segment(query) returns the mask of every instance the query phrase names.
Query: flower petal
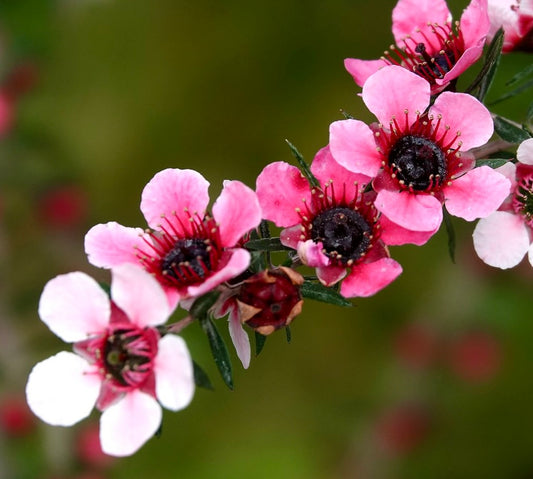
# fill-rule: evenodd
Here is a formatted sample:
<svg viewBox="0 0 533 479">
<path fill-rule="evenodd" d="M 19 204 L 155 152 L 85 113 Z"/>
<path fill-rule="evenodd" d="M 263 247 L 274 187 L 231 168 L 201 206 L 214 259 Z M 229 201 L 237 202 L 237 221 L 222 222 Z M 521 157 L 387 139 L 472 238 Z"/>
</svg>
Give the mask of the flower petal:
<svg viewBox="0 0 533 479">
<path fill-rule="evenodd" d="M 306 241 L 302 241 L 298 243 L 297 250 L 299 256 L 303 264 L 312 267 L 320 267 L 329 266 L 331 260 L 322 252 L 323 248 L 322 242 L 315 243 L 313 240 L 308 240 Z"/>
<path fill-rule="evenodd" d="M 89 336 L 103 331 L 109 323 L 110 311 L 110 302 L 106 293 L 93 278 L 81 272 L 73 272 L 55 277 L 46 284 L 39 302 L 39 314 L 43 322 L 59 337 L 66 342 L 73 342 L 85 339 Z"/>
<path fill-rule="evenodd" d="M 213 216 L 219 226 L 222 247 L 233 247 L 247 233 L 258 226 L 261 221 L 262 215 L 261 208 L 256 193 L 251 189 L 239 181 L 224 181 L 224 186 L 220 195 L 213 206 Z"/>
<path fill-rule="evenodd" d="M 251 350 L 249 337 L 242 325 L 237 307 L 232 307 L 228 319 L 229 332 L 237 354 L 244 368 L 247 369 L 249 366 L 251 358 Z"/>
<path fill-rule="evenodd" d="M 425 194 L 413 194 L 406 192 L 399 192 L 383 190 L 378 193 L 375 202 L 376 207 L 393 222 L 409 230 L 413 231 L 434 232 L 439 228 L 442 221 L 442 206 L 439 200 L 433 196 Z"/>
<path fill-rule="evenodd" d="M 345 58 L 344 63 L 345 69 L 351 74 L 355 82 L 358 86 L 362 87 L 370 75 L 371 75 L 377 71 L 388 64 L 385 61 L 380 59 L 376 60 L 363 60 L 351 58 Z"/>
<path fill-rule="evenodd" d="M 302 241 L 302 226 L 299 224 L 282 230 L 280 234 L 280 240 L 283 245 L 295 249 L 297 249 L 299 241 Z"/>
<path fill-rule="evenodd" d="M 142 228 L 131 228 L 123 226 L 115 222 L 109 222 L 105 224 L 99 224 L 91 228 L 85 236 L 85 251 L 88 256 L 89 262 L 97 267 L 108 268 L 124 263 L 138 263 L 138 249 L 146 246 L 142 238 L 143 232 Z"/>
<path fill-rule="evenodd" d="M 184 408 L 189 405 L 193 397 L 195 389 L 192 360 L 186 344 L 182 337 L 171 334 L 168 334 L 159 341 L 158 346 L 158 352 L 154 362 L 154 371 L 156 379 L 156 396 L 160 403 L 166 408 L 173 411 L 177 411 Z"/>
<path fill-rule="evenodd" d="M 113 300 L 126 314 L 131 321 L 139 327 L 152 326 L 163 324 L 167 320 L 171 313 L 165 292 L 155 278 L 139 266 L 129 264 L 125 264 L 112 269 L 112 273 L 111 296 Z"/>
<path fill-rule="evenodd" d="M 140 207 L 149 226 L 153 229 L 157 229 L 161 223 L 161 217 L 164 216 L 179 233 L 187 234 L 183 229 L 183 224 L 188 224 L 188 215 L 184 212 L 197 213 L 203 217 L 209 201 L 208 189 L 210 184 L 200 173 L 189 169 L 174 169 L 168 168 L 157 173 L 148 183 L 143 190 Z M 182 218 L 182 222 L 177 220 Z"/>
<path fill-rule="evenodd" d="M 107 408 L 102 414 L 100 421 L 100 440 L 103 452 L 115 456 L 128 456 L 134 453 L 155 434 L 161 424 L 162 412 L 160 405 L 153 397 L 138 390 L 134 390 L 125 395 L 122 399 Z"/>
<path fill-rule="evenodd" d="M 426 80 L 402 67 L 393 65 L 385 67 L 370 76 L 364 85 L 362 93 L 363 100 L 367 107 L 386 127 L 392 119 L 396 118 L 402 127 L 407 109 L 410 123 L 415 120 L 417 111 L 424 112 L 430 102 L 430 85 Z M 334 157 L 336 157 L 335 151 L 332 150 Z"/>
<path fill-rule="evenodd" d="M 311 196 L 309 183 L 297 168 L 284 162 L 276 162 L 270 164 L 265 167 L 258 177 L 256 183 L 256 190 L 263 213 L 263 217 L 275 223 L 277 226 L 284 227 L 292 226 L 301 222 L 301 218 L 296 209 L 304 206 L 303 200 L 309 200 Z"/>
<path fill-rule="evenodd" d="M 408 244 L 423 245 L 435 234 L 438 228 L 432 231 L 412 231 L 401 226 L 389 220 L 383 213 L 380 217 L 381 232 L 380 239 L 387 245 L 399 245 Z"/>
<path fill-rule="evenodd" d="M 480 220 L 475 227 L 473 234 L 474 249 L 482 261 L 491 266 L 503 269 L 511 268 L 518 265 L 530 248 L 530 242 L 528 232 L 522 218 L 514 214 L 500 211 L 496 211 L 489 216 Z"/>
<path fill-rule="evenodd" d="M 484 40 L 488 33 L 490 28 L 490 22 L 488 14 L 488 7 L 487 0 L 472 0 L 468 6 L 463 12 L 460 21 L 460 29 L 464 42 L 465 48 L 468 49 L 473 46 L 477 45 L 481 42 L 484 43 Z"/>
<path fill-rule="evenodd" d="M 471 148 L 482 145 L 488 141 L 492 135 L 494 130 L 492 117 L 488 109 L 473 96 L 462 93 L 444 92 L 437 97 L 434 104 L 430 109 L 430 114 L 436 117 L 442 114 L 442 121 L 449 129 L 450 141 L 457 132 L 460 136 L 457 140 L 462 143 L 459 149 L 465 151 Z M 454 144 L 453 149 L 458 147 Z"/>
<path fill-rule="evenodd" d="M 363 122 L 358 120 L 348 119 L 334 122 L 330 125 L 329 146 L 330 152 L 336 162 L 348 170 L 356 173 L 360 173 L 371 177 L 375 176 L 381 167 L 381 156 L 377 150 L 377 147 L 372 130 Z"/>
<path fill-rule="evenodd" d="M 91 412 L 99 395 L 101 382 L 99 375 L 91 371 L 92 368 L 87 361 L 75 354 L 63 351 L 35 365 L 29 376 L 26 388 L 27 402 L 33 412 L 46 423 L 57 426 L 70 426 L 87 417 Z"/>
<path fill-rule="evenodd" d="M 402 270 L 401 265 L 391 258 L 383 258 L 379 260 L 371 263 L 362 263 L 353 267 L 351 273 L 342 281 L 340 292 L 343 296 L 348 298 L 355 297 L 367 297 L 373 295 L 388 285 L 401 274 Z"/>
<path fill-rule="evenodd" d="M 235 277 L 245 271 L 250 263 L 251 256 L 249 252 L 242 248 L 237 248 L 227 252 L 231 255 L 228 261 L 223 268 L 219 270 L 209 277 L 202 283 L 196 286 L 189 286 L 187 289 L 187 296 L 196 297 L 206 293 L 222 283 Z"/>
<path fill-rule="evenodd" d="M 483 52 L 483 47 L 485 43 L 485 39 L 483 38 L 475 45 L 465 50 L 457 61 L 449 71 L 445 74 L 443 78 L 436 78 L 435 81 L 438 86 L 445 86 L 453 80 L 459 77 L 463 73 L 480 58 Z"/>
<path fill-rule="evenodd" d="M 421 32 L 427 30 L 427 23 L 436 23 L 443 25 L 451 21 L 451 15 L 445 0 L 399 0 L 392 13 L 392 29 L 395 40 L 398 45 L 402 46 L 402 41 L 406 36 L 410 36 L 415 43 L 425 43 L 427 47 L 428 36 L 423 36 Z M 430 47 L 435 50 L 435 44 Z"/>
<path fill-rule="evenodd" d="M 487 166 L 482 166 L 472 170 L 466 174 L 452 182 L 452 185 L 445 189 L 445 202 L 447 210 L 453 215 L 460 217 L 468 221 L 485 217 L 498 209 L 509 193 L 511 182 L 500 173 Z"/>
<path fill-rule="evenodd" d="M 528 165 L 533 165 L 533 137 L 522 142 L 518 147 L 516 157 L 519 162 Z"/>
<path fill-rule="evenodd" d="M 346 276 L 347 272 L 346 268 L 339 266 L 326 266 L 316 268 L 317 277 L 322 284 L 326 286 L 331 286 L 335 284 L 341 280 Z"/>
</svg>

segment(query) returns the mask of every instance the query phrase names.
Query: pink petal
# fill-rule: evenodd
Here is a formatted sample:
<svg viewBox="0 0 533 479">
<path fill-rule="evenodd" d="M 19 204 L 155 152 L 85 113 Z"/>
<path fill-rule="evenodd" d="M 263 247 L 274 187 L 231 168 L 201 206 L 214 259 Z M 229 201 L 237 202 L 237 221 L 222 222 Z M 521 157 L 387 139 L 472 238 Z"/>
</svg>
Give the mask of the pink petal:
<svg viewBox="0 0 533 479">
<path fill-rule="evenodd" d="M 240 320 L 238 309 L 239 308 L 233 307 L 230 312 L 228 319 L 230 336 L 234 345 L 237 355 L 246 370 L 249 366 L 251 358 L 251 354 L 250 341 L 248 335 L 244 329 Z"/>
<path fill-rule="evenodd" d="M 412 194 L 405 191 L 400 193 L 387 190 L 383 190 L 378 193 L 375 204 L 378 209 L 393 222 L 411 231 L 434 232 L 439 228 L 442 221 L 442 206 L 439 200 L 433 196 L 426 194 Z"/>
<path fill-rule="evenodd" d="M 108 407 L 102 414 L 100 421 L 100 440 L 103 452 L 115 456 L 128 456 L 134 453 L 155 434 L 161 424 L 162 412 L 160 405 L 154 398 L 137 390 L 133 390 L 118 402 Z"/>
<path fill-rule="evenodd" d="M 377 71 L 381 68 L 387 65 L 386 61 L 380 59 L 376 60 L 364 60 L 349 58 L 345 58 L 344 63 L 345 69 L 351 74 L 355 82 L 358 86 L 362 87 L 370 75 L 371 75 Z"/>
<path fill-rule="evenodd" d="M 372 130 L 364 122 L 357 120 L 348 119 L 334 122 L 330 125 L 330 129 L 329 144 L 330 152 L 336 162 L 350 171 L 374 177 L 381 167 L 381 155 L 377 152 L 377 147 Z"/>
<path fill-rule="evenodd" d="M 148 224 L 153 229 L 158 229 L 163 214 L 180 233 L 186 234 L 176 216 L 186 223 L 189 217 L 183 212 L 187 212 L 191 214 L 198 213 L 202 218 L 209 202 L 208 188 L 210 183 L 199 173 L 189 169 L 173 169 L 169 168 L 159 172 L 150 180 L 143 190 L 140 208 L 143 213 Z"/>
<path fill-rule="evenodd" d="M 427 38 L 431 38 L 431 36 L 424 36 L 416 30 L 427 31 L 427 23 L 436 23 L 443 25 L 451 21 L 451 15 L 445 0 L 399 0 L 392 13 L 392 31 L 397 44 L 401 47 L 403 39 L 407 36 L 411 36 L 415 43 L 424 43 L 428 46 Z M 436 49 L 436 44 L 431 46 L 432 50 Z"/>
<path fill-rule="evenodd" d="M 239 181 L 224 181 L 224 186 L 221 194 L 213 206 L 213 216 L 219 226 L 222 247 L 232 247 L 247 233 L 258 226 L 261 221 L 262 215 L 261 208 L 256 193 L 251 189 Z"/>
<path fill-rule="evenodd" d="M 465 150 L 482 145 L 488 141 L 493 133 L 493 122 L 490 113 L 486 107 L 473 96 L 462 93 L 444 92 L 437 97 L 434 104 L 430 109 L 430 113 L 435 117 L 442 114 L 442 123 L 450 127 L 450 129 L 447 139 L 451 140 L 456 133 L 460 133 L 458 140 L 462 145 L 457 149 Z M 459 145 L 453 145 L 454 149 Z"/>
<path fill-rule="evenodd" d="M 283 245 L 292 248 L 296 250 L 299 242 L 303 240 L 302 236 L 303 234 L 302 230 L 302 226 L 299 224 L 292 227 L 282 230 L 280 234 L 280 240 Z"/>
<path fill-rule="evenodd" d="M 113 300 L 126 314 L 133 323 L 140 327 L 150 326 L 154 326 L 162 324 L 167 320 L 171 313 L 165 292 L 155 278 L 139 266 L 129 264 L 125 264 L 112 269 L 112 273 L 111 296 Z"/>
<path fill-rule="evenodd" d="M 309 183 L 297 168 L 284 162 L 275 162 L 266 166 L 257 178 L 256 186 L 256 190 L 263 213 L 263 217 L 273 222 L 278 226 L 283 227 L 291 226 L 301 222 L 301 218 L 297 210 L 299 208 L 304 208 L 303 200 L 309 200 L 311 195 Z"/>
<path fill-rule="evenodd" d="M 329 266 L 330 262 L 329 258 L 322 252 L 323 248 L 322 242 L 315 243 L 313 240 L 309 240 L 305 241 L 302 241 L 298 243 L 297 251 L 302 263 L 308 266 L 313 267 L 320 267 Z"/>
<path fill-rule="evenodd" d="M 91 228 L 85 236 L 85 251 L 88 256 L 89 262 L 97 267 L 108 268 L 124 263 L 138 263 L 137 250 L 146 246 L 142 239 L 143 231 L 141 228 L 133 228 L 125 227 L 115 222 L 110 222 L 105 224 L 99 224 Z"/>
<path fill-rule="evenodd" d="M 387 245 L 399 245 L 408 244 L 423 245 L 435 234 L 438 228 L 433 231 L 412 231 L 402 227 L 395 223 L 389 220 L 383 213 L 380 218 L 381 232 L 380 239 Z"/>
<path fill-rule="evenodd" d="M 533 165 L 533 138 L 524 141 L 518 146 L 516 157 L 519 162 L 528 165 Z"/>
<path fill-rule="evenodd" d="M 206 293 L 210 291 L 220 284 L 237 276 L 246 270 L 249 265 L 251 256 L 249 252 L 241 247 L 227 252 L 230 256 L 229 260 L 225 266 L 212 275 L 207 278 L 204 282 L 197 286 L 190 286 L 187 290 L 187 296 L 196 297 Z"/>
<path fill-rule="evenodd" d="M 353 267 L 351 273 L 342 281 L 340 292 L 344 297 L 367 297 L 373 295 L 388 285 L 401 274 L 402 270 L 401 265 L 391 258 L 384 258 L 372 263 L 363 263 Z"/>
<path fill-rule="evenodd" d="M 521 36 L 518 31 L 518 13 L 510 7 L 517 4 L 516 0 L 489 0 L 488 5 L 488 13 L 491 25 L 489 31 L 488 38 L 492 39 L 500 27 L 504 27 L 504 41 L 503 52 L 508 52 L 512 50 L 517 43 L 521 40 Z"/>
<path fill-rule="evenodd" d="M 485 43 L 485 38 L 479 40 L 478 44 L 471 47 L 465 50 L 458 60 L 448 72 L 447 72 L 442 79 L 437 78 L 435 81 L 437 85 L 445 86 L 454 79 L 459 77 L 463 73 L 480 58 L 483 52 L 483 47 Z"/>
<path fill-rule="evenodd" d="M 430 96 L 430 84 L 420 76 L 400 66 L 387 66 L 370 76 L 364 85 L 362 94 L 363 100 L 367 107 L 386 127 L 392 119 L 396 118 L 401 126 L 405 125 L 406 109 L 409 114 L 409 124 L 416 118 L 416 112 L 423 112 L 429 104 Z M 331 150 L 335 158 L 335 151 Z"/>
<path fill-rule="evenodd" d="M 154 371 L 156 378 L 156 396 L 160 403 L 166 408 L 173 411 L 177 411 L 182 409 L 189 405 L 193 397 L 195 389 L 192 360 L 186 344 L 182 337 L 171 334 L 168 334 L 158 342 L 158 351 L 154 365 Z"/>
<path fill-rule="evenodd" d="M 326 286 L 331 286 L 335 284 L 341 280 L 346 276 L 347 272 L 346 268 L 339 266 L 326 266 L 316 268 L 317 277 L 322 284 Z"/>
<path fill-rule="evenodd" d="M 92 372 L 92 367 L 78 355 L 68 352 L 61 352 L 35 365 L 29 376 L 26 388 L 27 402 L 33 412 L 46 423 L 57 426 L 71 426 L 89 415 L 94 407 L 100 391 L 101 380 L 98 374 Z"/>
<path fill-rule="evenodd" d="M 445 189 L 445 202 L 447 210 L 453 215 L 460 217 L 468 221 L 485 217 L 497 210 L 508 195 L 510 190 L 510 181 L 498 172 L 487 166 L 482 166 L 472 170 L 466 174 L 452 182 L 452 185 Z"/>
<path fill-rule="evenodd" d="M 73 272 L 55 277 L 46 284 L 39 302 L 39 314 L 43 322 L 59 337 L 66 342 L 73 342 L 87 339 L 88 336 L 102 332 L 108 326 L 110 314 L 110 302 L 108 296 L 95 280 L 81 272 Z"/>
<path fill-rule="evenodd" d="M 527 229 L 522 219 L 518 216 L 511 213 L 496 211 L 489 216 L 480 220 L 474 229 L 473 236 L 474 248 L 477 254 L 486 264 L 503 269 L 511 268 L 519 264 L 530 247 L 530 242 Z"/>
<path fill-rule="evenodd" d="M 460 28 L 466 49 L 479 44 L 480 40 L 484 43 L 484 40 L 490 29 L 490 23 L 488 13 L 488 7 L 487 0 L 472 0 L 468 6 L 463 12 L 460 21 Z"/>
</svg>

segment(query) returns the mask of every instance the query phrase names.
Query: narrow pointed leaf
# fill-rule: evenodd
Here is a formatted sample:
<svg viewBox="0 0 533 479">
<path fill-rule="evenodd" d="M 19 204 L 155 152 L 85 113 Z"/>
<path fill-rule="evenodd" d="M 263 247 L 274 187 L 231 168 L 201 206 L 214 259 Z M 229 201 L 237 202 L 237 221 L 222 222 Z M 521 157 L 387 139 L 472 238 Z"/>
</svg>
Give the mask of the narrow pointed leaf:
<svg viewBox="0 0 533 479">
<path fill-rule="evenodd" d="M 445 207 L 443 207 L 443 217 L 448 237 L 448 249 L 450 257 L 453 263 L 455 263 L 455 259 L 456 239 L 455 230 L 452 222 L 451 217 Z"/>
<path fill-rule="evenodd" d="M 202 319 L 206 317 L 209 310 L 215 303 L 220 295 L 220 291 L 212 291 L 205 294 L 196 299 L 190 309 L 190 315 L 195 318 Z"/>
<path fill-rule="evenodd" d="M 255 353 L 257 357 L 260 354 L 264 347 L 267 337 L 267 336 L 261 334 L 256 331 L 255 334 Z"/>
<path fill-rule="evenodd" d="M 346 307 L 351 307 L 352 303 L 345 298 L 338 292 L 319 283 L 307 281 L 305 281 L 300 288 L 301 293 L 303 297 L 335 305 Z"/>
<path fill-rule="evenodd" d="M 288 140 L 286 140 L 293 155 L 299 163 L 300 169 L 305 177 L 308 181 L 311 187 L 319 188 L 320 184 L 316 177 L 312 173 L 308 164 L 304 159 L 302 155 L 294 145 Z"/>
<path fill-rule="evenodd" d="M 207 336 L 214 359 L 222 378 L 229 389 L 233 390 L 233 384 L 232 367 L 227 347 L 217 328 L 211 319 L 207 317 L 200 318 L 200 323 Z"/>
<path fill-rule="evenodd" d="M 259 227 L 262 239 L 263 238 L 269 238 L 271 237 L 270 228 L 270 224 L 268 221 L 264 220 L 262 220 Z"/>
<path fill-rule="evenodd" d="M 488 166 L 492 168 L 497 168 L 509 162 L 509 159 L 499 158 L 490 158 L 488 159 L 481 159 L 476 161 L 476 167 L 484 166 Z"/>
<path fill-rule="evenodd" d="M 286 334 L 286 338 L 288 343 L 290 344 L 292 339 L 292 336 L 291 331 L 289 326 L 286 326 L 285 328 Z"/>
<path fill-rule="evenodd" d="M 533 79 L 519 86 L 501 96 L 489 103 L 487 105 L 492 106 L 503 101 L 513 97 L 533 87 Z"/>
<path fill-rule="evenodd" d="M 245 248 L 249 250 L 268 251 L 282 251 L 291 250 L 291 248 L 284 246 L 281 242 L 279 237 L 272 238 L 265 238 L 254 240 L 249 241 L 244 244 Z"/>
<path fill-rule="evenodd" d="M 497 134 L 504 140 L 509 142 L 518 144 L 519 143 L 530 138 L 530 134 L 521 127 L 502 117 L 494 116 L 494 127 Z"/>
<path fill-rule="evenodd" d="M 352 116 L 352 115 L 345 111 L 345 110 L 342 109 L 340 110 L 342 115 L 343 115 L 345 119 L 354 119 L 356 118 Z"/>
<path fill-rule="evenodd" d="M 215 390 L 208 376 L 202 368 L 193 360 L 193 372 L 195 384 L 197 387 L 201 387 L 210 390 Z"/>
<path fill-rule="evenodd" d="M 528 77 L 533 75 L 533 63 L 526 67 L 526 68 L 515 75 L 507 82 L 506 81 L 506 86 L 511 86 L 514 84 L 519 82 Z"/>
</svg>

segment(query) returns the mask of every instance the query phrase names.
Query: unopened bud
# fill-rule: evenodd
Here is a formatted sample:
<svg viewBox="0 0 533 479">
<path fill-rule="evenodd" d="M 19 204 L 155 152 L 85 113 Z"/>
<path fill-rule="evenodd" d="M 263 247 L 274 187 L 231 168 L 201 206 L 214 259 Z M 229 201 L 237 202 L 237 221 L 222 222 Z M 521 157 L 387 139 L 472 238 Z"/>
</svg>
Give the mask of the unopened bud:
<svg viewBox="0 0 533 479">
<path fill-rule="evenodd" d="M 241 321 L 254 329 L 261 334 L 266 335 L 286 326 L 302 311 L 303 300 L 300 291 L 300 287 L 303 283 L 303 277 L 291 268 L 279 267 L 258 273 L 244 281 L 237 298 Z"/>
</svg>

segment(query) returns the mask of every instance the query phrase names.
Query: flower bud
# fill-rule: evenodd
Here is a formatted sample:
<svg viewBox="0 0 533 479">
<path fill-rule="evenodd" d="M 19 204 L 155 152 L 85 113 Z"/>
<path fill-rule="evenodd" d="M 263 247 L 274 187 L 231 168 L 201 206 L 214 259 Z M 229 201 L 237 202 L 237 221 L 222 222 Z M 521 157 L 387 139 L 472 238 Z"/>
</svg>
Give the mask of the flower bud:
<svg viewBox="0 0 533 479">
<path fill-rule="evenodd" d="M 284 267 L 261 271 L 244 281 L 237 297 L 237 302 L 241 321 L 254 329 L 261 334 L 267 335 L 278 329 L 287 326 L 301 312 L 303 301 L 300 291 L 300 287 L 303 283 L 303 277 L 292 269 Z"/>
</svg>

